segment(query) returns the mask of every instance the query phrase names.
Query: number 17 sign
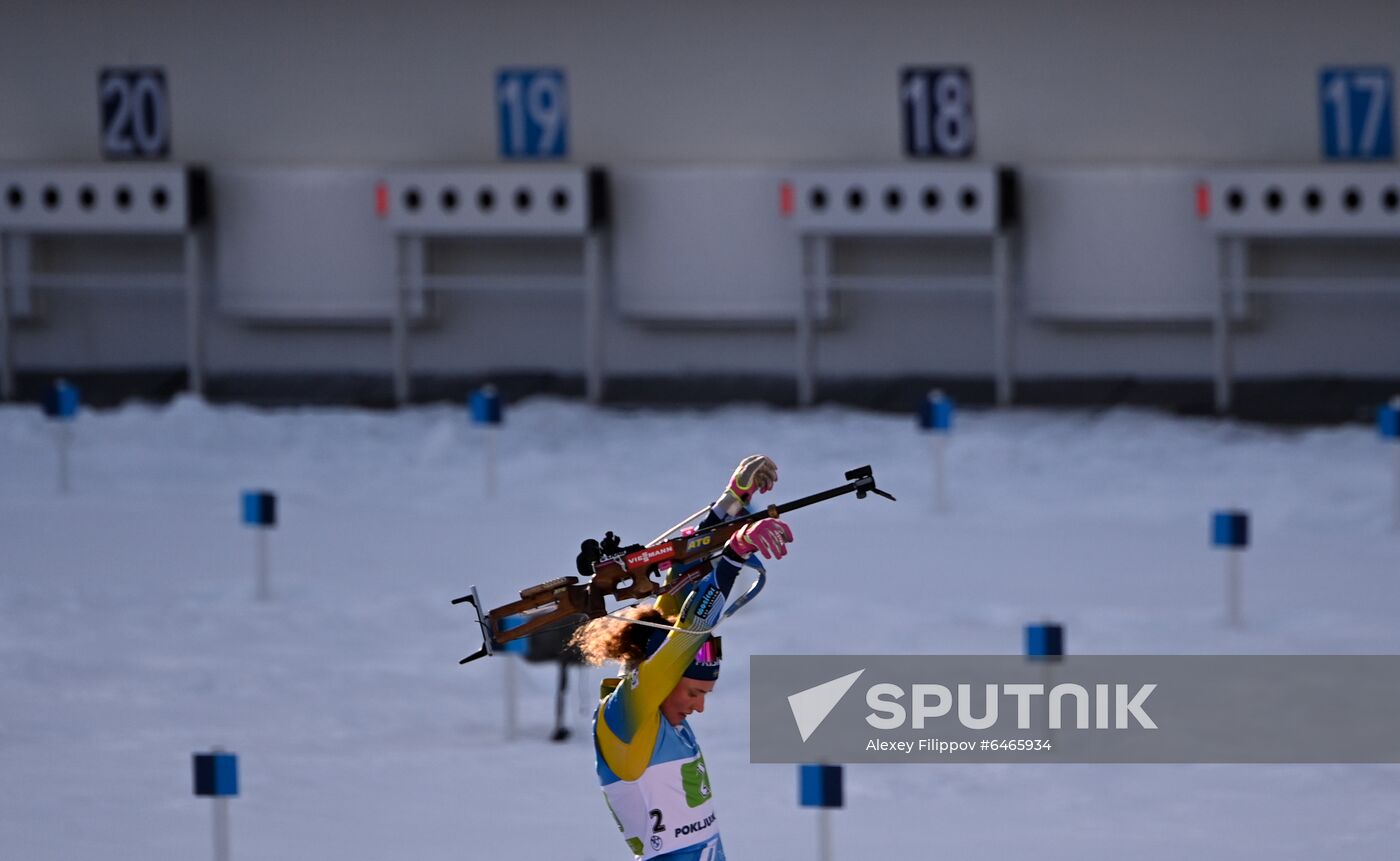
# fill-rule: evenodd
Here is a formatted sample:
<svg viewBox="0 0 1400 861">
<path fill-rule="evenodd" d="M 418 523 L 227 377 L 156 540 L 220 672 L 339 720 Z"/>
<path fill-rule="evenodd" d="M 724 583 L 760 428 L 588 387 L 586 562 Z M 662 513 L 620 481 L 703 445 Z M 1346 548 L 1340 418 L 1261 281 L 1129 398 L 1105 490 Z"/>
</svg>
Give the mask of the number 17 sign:
<svg viewBox="0 0 1400 861">
<path fill-rule="evenodd" d="M 540 159 L 565 158 L 568 154 L 568 100 L 564 70 L 557 68 L 510 68 L 498 70 L 496 84 L 501 158 Z"/>
<path fill-rule="evenodd" d="M 1328 160 L 1386 160 L 1394 158 L 1394 145 L 1392 100 L 1393 87 L 1390 67 L 1384 66 L 1364 67 L 1325 67 L 1319 74 L 1319 90 L 1323 151 Z"/>
</svg>

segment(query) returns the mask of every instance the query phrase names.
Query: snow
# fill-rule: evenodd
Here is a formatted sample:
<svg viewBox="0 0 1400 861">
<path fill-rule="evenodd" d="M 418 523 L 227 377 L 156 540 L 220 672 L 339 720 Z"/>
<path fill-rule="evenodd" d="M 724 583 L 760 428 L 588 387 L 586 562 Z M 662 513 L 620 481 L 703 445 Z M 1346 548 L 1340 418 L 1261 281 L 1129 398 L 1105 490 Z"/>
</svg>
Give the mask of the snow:
<svg viewBox="0 0 1400 861">
<path fill-rule="evenodd" d="M 898 502 L 847 497 L 790 515 L 796 538 L 789 558 L 772 564 L 765 594 L 726 625 L 726 672 L 704 715 L 692 718 L 709 765 L 730 858 L 814 856 L 817 814 L 796 806 L 796 767 L 748 763 L 747 655 L 759 653 L 1018 653 L 1027 621 L 1062 621 L 1070 653 L 1396 653 L 1400 536 L 1393 528 L 1393 453 L 1366 427 L 1286 431 L 1143 412 L 961 411 L 947 457 L 951 513 L 935 513 L 931 441 L 907 418 L 826 407 L 798 413 L 745 405 L 710 411 L 605 410 L 547 398 L 511 408 L 499 438 L 501 493 L 484 496 L 484 434 L 461 409 L 442 406 L 385 412 L 211 406 L 188 396 L 165 406 L 83 412 L 75 428 L 71 495 L 58 493 L 54 429 L 33 407 L 0 406 L 0 859 L 191 859 L 212 855 L 210 801 L 191 796 L 190 755 L 218 744 L 239 754 L 241 795 L 230 803 L 235 859 L 624 859 L 628 853 L 601 799 L 583 714 L 570 742 L 551 744 L 554 666 L 519 665 L 521 726 L 516 740 L 505 740 L 504 658 L 457 666 L 479 644 L 469 610 L 448 604 L 475 583 L 489 607 L 507 602 L 522 587 L 571 572 L 580 540 L 609 530 L 641 542 L 714 497 L 741 456 L 763 451 L 780 464 L 779 501 L 842 484 L 845 470 L 868 463 Z M 1400 766 L 1133 766 L 903 765 L 847 768 L 847 806 L 833 815 L 836 858 L 1396 858 L 1400 832 Z M 1252 511 L 1253 546 L 1244 560 L 1244 630 L 1225 627 L 1223 559 L 1207 542 L 1210 512 L 1235 505 Z M 241 490 L 265 486 L 278 492 L 280 525 L 270 536 L 273 601 L 254 601 L 254 535 L 239 522 Z"/>
</svg>

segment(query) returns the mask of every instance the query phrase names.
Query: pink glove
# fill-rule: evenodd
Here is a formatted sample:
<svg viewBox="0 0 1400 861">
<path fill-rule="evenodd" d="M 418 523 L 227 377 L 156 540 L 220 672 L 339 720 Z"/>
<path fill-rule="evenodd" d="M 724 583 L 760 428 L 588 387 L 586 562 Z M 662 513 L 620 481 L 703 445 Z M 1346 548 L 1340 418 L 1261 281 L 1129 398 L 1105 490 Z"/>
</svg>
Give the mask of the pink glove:
<svg viewBox="0 0 1400 861">
<path fill-rule="evenodd" d="M 769 457 L 762 455 L 752 455 L 743 459 L 735 469 L 724 492 L 714 506 L 726 517 L 733 517 L 747 505 L 755 490 L 764 494 L 775 485 L 778 477 L 776 464 Z"/>
<path fill-rule="evenodd" d="M 740 556 L 746 558 L 756 551 L 761 553 L 765 559 L 782 558 L 787 554 L 786 544 L 795 538 L 788 525 L 774 518 L 766 518 L 742 527 L 728 542 L 727 547 Z"/>
</svg>

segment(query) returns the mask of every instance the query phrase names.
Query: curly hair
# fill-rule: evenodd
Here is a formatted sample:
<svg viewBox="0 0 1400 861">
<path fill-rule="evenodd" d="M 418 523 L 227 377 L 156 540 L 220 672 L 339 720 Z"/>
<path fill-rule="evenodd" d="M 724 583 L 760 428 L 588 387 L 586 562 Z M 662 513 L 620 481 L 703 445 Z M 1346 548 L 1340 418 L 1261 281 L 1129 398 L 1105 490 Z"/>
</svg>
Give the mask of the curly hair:
<svg viewBox="0 0 1400 861">
<path fill-rule="evenodd" d="M 646 657 L 646 646 L 654 628 L 630 623 L 606 615 L 590 621 L 576 630 L 569 644 L 581 653 L 585 662 L 594 666 L 600 666 L 609 661 L 616 661 L 629 668 L 639 666 Z M 634 605 L 615 614 L 623 618 L 668 625 L 673 624 L 672 620 L 653 606 Z"/>
</svg>

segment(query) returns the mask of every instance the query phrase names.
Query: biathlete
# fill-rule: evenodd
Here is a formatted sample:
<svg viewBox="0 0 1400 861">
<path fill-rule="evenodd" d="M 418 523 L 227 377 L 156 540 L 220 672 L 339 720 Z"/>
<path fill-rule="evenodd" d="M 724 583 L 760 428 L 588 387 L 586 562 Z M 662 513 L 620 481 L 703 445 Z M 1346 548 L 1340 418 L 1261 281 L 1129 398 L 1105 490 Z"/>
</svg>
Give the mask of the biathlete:
<svg viewBox="0 0 1400 861">
<path fill-rule="evenodd" d="M 725 861 L 714 806 L 710 778 L 687 716 L 704 710 L 706 696 L 714 689 L 720 670 L 720 638 L 709 633 L 719 619 L 739 571 L 751 554 L 758 552 L 766 558 L 782 558 L 794 534 L 787 525 L 771 517 L 746 525 L 732 536 L 713 569 L 685 595 L 664 595 L 649 607 L 631 607 L 619 614 L 632 622 L 602 616 L 579 629 L 573 641 L 590 664 L 618 661 L 625 677 L 605 680 L 593 725 L 597 773 L 609 807 L 634 857 L 672 861 Z M 767 492 L 777 483 L 777 468 L 771 459 L 757 454 L 743 459 L 699 528 L 704 529 L 741 514 L 754 491 Z"/>
</svg>

